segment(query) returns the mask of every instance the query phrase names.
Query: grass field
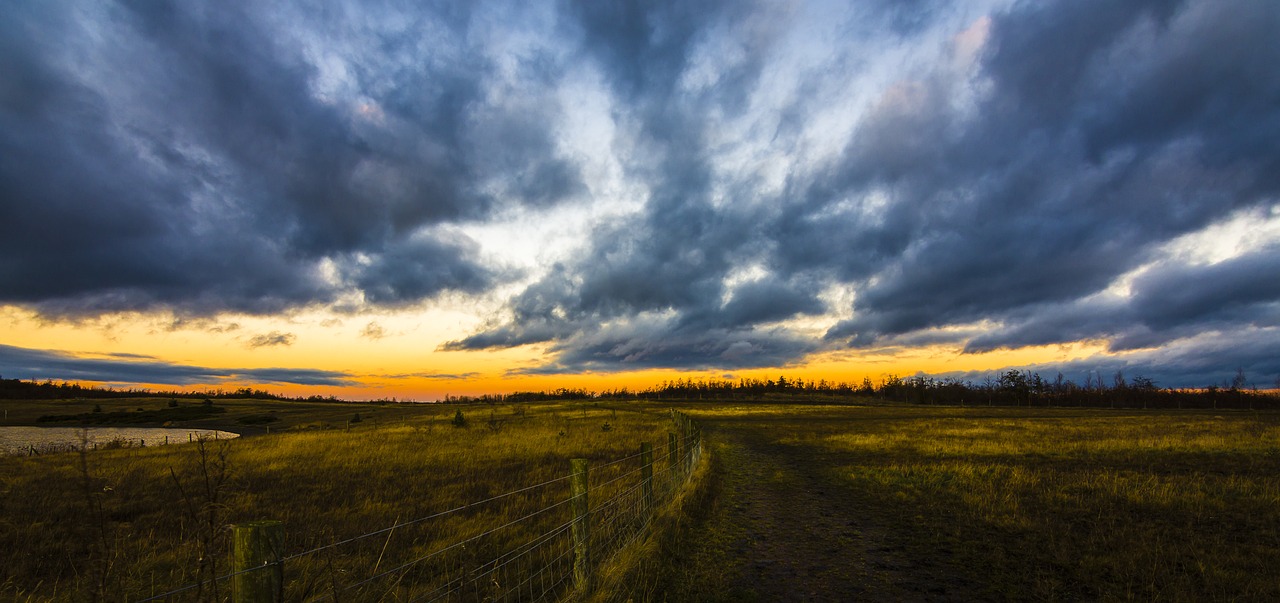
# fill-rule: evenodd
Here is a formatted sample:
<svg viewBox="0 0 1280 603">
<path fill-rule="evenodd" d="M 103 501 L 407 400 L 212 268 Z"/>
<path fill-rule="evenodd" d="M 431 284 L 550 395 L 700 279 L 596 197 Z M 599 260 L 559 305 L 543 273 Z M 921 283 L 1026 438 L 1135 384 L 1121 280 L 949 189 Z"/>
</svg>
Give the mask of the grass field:
<svg viewBox="0 0 1280 603">
<path fill-rule="evenodd" d="M 891 597 L 966 600 L 1280 600 L 1280 417 L 1277 413 L 1141 412 L 1000 408 L 756 406 L 742 405 L 694 411 L 722 451 L 721 460 L 761 453 L 782 462 L 758 469 L 756 473 L 812 473 L 806 487 L 823 491 L 829 507 L 794 520 L 818 522 L 828 511 L 854 516 L 859 534 L 879 534 L 865 551 L 848 550 L 844 560 L 881 567 Z M 730 551 L 738 522 L 712 514 L 698 537 Z M 723 592 L 733 592 L 734 580 L 677 570 L 673 589 L 720 581 Z M 716 505 L 725 510 L 751 503 L 750 485 L 738 484 L 722 493 Z M 764 475 L 761 482 L 795 480 L 795 475 Z M 719 594 L 703 594 L 686 600 L 732 600 Z M 694 549 L 684 563 L 697 566 L 702 551 Z M 762 593 L 759 582 L 738 589 Z"/>
<path fill-rule="evenodd" d="M 250 399 L 211 399 L 207 405 L 201 399 L 147 398 L 46 400 L 0 400 L 0 406 L 5 412 L 2 425 L 60 426 L 77 424 L 97 425 L 163 426 L 166 422 L 190 428 L 224 429 L 251 434 L 261 434 L 267 431 L 310 430 L 344 427 L 358 415 L 365 426 L 423 419 L 438 415 L 438 405 L 415 404 L 282 401 Z"/>
<path fill-rule="evenodd" d="M 227 573 L 228 524 L 257 519 L 282 520 L 286 526 L 285 553 L 305 551 L 488 499 L 499 499 L 287 562 L 290 601 L 330 595 L 339 600 L 367 600 L 421 593 L 455 577 L 443 574 L 477 566 L 550 532 L 557 541 L 512 561 L 500 580 L 529 580 L 530 567 L 568 562 L 558 527 L 567 519 L 569 458 L 591 458 L 593 494 L 599 501 L 634 482 L 640 442 L 651 442 L 664 451 L 671 420 L 666 412 L 611 408 L 591 402 L 479 406 L 412 405 L 385 407 L 324 404 L 294 408 L 290 402 L 217 402 L 228 409 L 219 426 L 234 426 L 237 417 L 270 414 L 280 417 L 272 434 L 218 442 L 0 458 L 0 595 L 6 600 L 135 600 Z M 179 600 L 214 600 L 227 595 L 226 583 L 183 593 Z M 32 418 L 52 412 L 42 403 L 16 406 Z M 447 558 L 430 554 L 474 534 L 487 534 L 449 551 Z M 122 408 L 167 405 L 165 400 L 118 401 Z M 65 413 L 92 412 L 94 402 L 62 405 Z M 406 568 L 364 585 L 358 582 L 402 565 Z M 564 570 L 536 578 L 543 582 L 563 579 Z M 538 585 L 552 592 L 564 592 L 561 584 Z M 454 426 L 455 412 L 462 411 L 465 427 Z M 545 485 L 505 497 L 501 495 L 537 484 Z M 362 421 L 347 425 L 357 411 Z M 426 556 L 432 563 L 412 563 Z"/>
<path fill-rule="evenodd" d="M 1278 600 L 1280 584 L 1280 413 L 735 403 L 681 403 L 707 431 L 712 462 L 700 469 L 708 485 L 666 521 L 673 526 L 603 573 L 601 601 L 770 601 L 797 592 L 872 600 Z M 244 425 L 240 417 L 274 416 L 272 434 L 226 442 L 0 459 L 0 598 L 15 601 L 136 599 L 227 571 L 225 524 L 266 517 L 286 522 L 286 551 L 303 551 L 547 481 L 547 485 L 433 522 L 414 524 L 289 562 L 290 601 L 348 592 L 347 600 L 410 600 L 447 575 L 554 530 L 565 519 L 559 510 L 499 532 L 427 572 L 416 567 L 356 589 L 362 577 L 385 572 L 467 534 L 481 533 L 566 500 L 568 458 L 593 458 L 592 491 L 631 484 L 639 442 L 665 443 L 671 425 L 664 404 L 583 402 L 462 407 L 468 427 L 452 426 L 456 406 L 383 406 L 216 401 L 228 410 L 201 427 Z M 94 401 L 52 408 L 46 403 L 13 404 L 9 420 L 34 421 L 41 415 L 93 412 Z M 516 579 L 549 562 L 564 576 L 565 544 L 555 545 L 493 583 Z M 103 401 L 103 412 L 161 408 L 167 400 Z M 482 600 L 491 595 L 480 588 L 461 597 Z M 213 599 L 207 590 L 184 599 Z"/>
</svg>

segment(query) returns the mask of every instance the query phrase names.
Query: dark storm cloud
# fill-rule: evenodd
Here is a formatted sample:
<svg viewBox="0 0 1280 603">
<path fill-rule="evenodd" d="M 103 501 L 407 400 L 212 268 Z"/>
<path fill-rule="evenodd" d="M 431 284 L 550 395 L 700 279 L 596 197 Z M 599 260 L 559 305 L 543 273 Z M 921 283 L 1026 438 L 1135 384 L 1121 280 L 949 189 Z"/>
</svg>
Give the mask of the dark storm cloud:
<svg viewBox="0 0 1280 603">
<path fill-rule="evenodd" d="M 703 328 L 686 330 L 673 326 L 662 320 L 640 317 L 627 322 L 596 329 L 583 329 L 552 346 L 555 362 L 516 372 L 522 374 L 551 374 L 587 371 L 609 371 L 677 367 L 696 369 L 710 369 L 727 366 L 750 368 L 785 366 L 816 349 L 813 341 L 783 330 Z"/>
<path fill-rule="evenodd" d="M 701 43 L 716 35 L 743 36 L 744 12 L 716 5 L 578 4 L 572 8 L 585 56 L 603 69 L 615 93 L 644 125 L 627 169 L 643 176 L 651 191 L 644 211 L 623 227 L 598 230 L 582 260 L 561 266 L 511 300 L 509 318 L 445 347 L 471 350 L 551 341 L 554 358 L 547 370 L 622 368 L 643 358 L 646 366 L 752 366 L 756 361 L 785 363 L 822 347 L 817 343 L 775 346 L 741 363 L 716 359 L 734 338 L 801 338 L 796 332 L 761 326 L 768 322 L 829 311 L 816 295 L 827 285 L 854 291 L 851 315 L 827 331 L 828 345 L 891 346 L 912 341 L 967 343 L 968 351 L 1106 338 L 1114 351 L 1164 345 L 1207 332 L 1234 333 L 1244 326 L 1272 326 L 1280 293 L 1270 286 L 1252 286 L 1242 275 L 1275 273 L 1272 247 L 1216 267 L 1193 268 L 1163 257 L 1162 244 L 1243 212 L 1268 208 L 1280 195 L 1280 71 L 1280 46 L 1270 41 L 1280 22 L 1280 9 L 1268 2 L 1086 2 L 1021 3 L 993 17 L 970 72 L 961 40 L 951 39 L 941 60 L 887 81 L 860 117 L 837 157 L 826 165 L 792 171 L 782 192 L 761 197 L 753 175 L 723 175 L 707 123 L 743 111 L 775 49 L 768 36 L 753 41 L 737 76 L 720 77 L 701 91 L 680 88 Z M 940 5 L 909 7 L 863 5 L 841 42 L 849 44 L 927 44 L 938 40 L 930 28 L 949 13 Z M 819 94 L 836 71 L 801 72 L 797 96 L 779 109 L 773 143 L 786 150 L 800 150 L 804 124 L 841 98 Z M 750 263 L 765 268 L 765 281 L 730 291 L 733 272 Z M 1128 299 L 1102 295 L 1120 276 L 1144 266 Z M 867 59 L 841 59 L 832 48 L 832 69 L 865 69 Z M 877 39 L 867 24 L 890 24 L 891 34 Z M 739 196 L 728 203 L 712 202 L 717 189 Z M 984 334 L 971 326 L 982 321 L 997 326 Z M 788 15 L 777 14 L 777 28 L 789 28 Z M 638 313 L 666 316 L 663 320 L 641 320 Z"/>
<path fill-rule="evenodd" d="M 1195 266 L 1175 265 L 1154 268 L 1136 279 L 1133 285 L 1135 292 L 1132 304 L 1135 312 L 1147 327 L 1158 330 L 1209 320 L 1247 321 L 1251 316 L 1264 317 L 1255 310 L 1280 304 L 1280 267 L 1280 248 L 1271 247 L 1212 265 Z M 1280 326 L 1275 322 L 1262 326 Z"/>
<path fill-rule="evenodd" d="M 585 51 L 604 68 L 614 87 L 622 96 L 634 99 L 668 96 L 685 67 L 692 38 L 725 6 L 724 2 L 689 3 L 668 1 L 648 2 L 638 0 L 604 3 L 576 0 L 569 3 L 570 16 L 579 29 Z"/>
<path fill-rule="evenodd" d="M 573 264 L 561 264 L 510 302 L 511 319 L 441 347 L 447 350 L 486 349 L 550 342 L 554 361 L 534 372 L 561 372 L 668 367 L 751 367 L 787 364 L 816 349 L 814 343 L 782 329 L 756 329 L 761 324 L 825 310 L 815 293 L 772 278 L 727 290 L 724 279 L 738 266 L 762 255 L 752 213 L 713 205 L 714 177 L 705 116 L 708 111 L 743 112 L 745 92 L 757 84 L 765 53 L 778 34 L 767 26 L 769 15 L 747 12 L 744 5 L 709 3 L 580 3 L 571 5 L 584 56 L 604 69 L 612 90 L 641 123 L 639 140 L 626 158 L 628 172 L 646 182 L 649 192 L 645 213 L 620 223 L 604 224 L 591 234 L 589 252 Z M 697 45 L 706 41 L 714 28 L 726 28 L 751 39 L 745 58 L 734 67 L 717 73 L 722 84 L 692 96 L 679 91 L 679 82 Z"/>
<path fill-rule="evenodd" d="M 545 344 L 548 372 L 660 367 L 739 368 L 793 364 L 813 352 L 848 346 L 882 348 L 944 342 L 972 351 L 1088 340 L 1104 341 L 1117 358 L 1134 349 L 1194 369 L 1186 343 L 1276 327 L 1280 290 L 1255 276 L 1280 269 L 1275 241 L 1263 241 L 1215 264 L 1173 253 L 1168 243 L 1241 216 L 1274 223 L 1280 188 L 1280 7 L 1268 1 L 1078 1 L 1016 3 L 989 16 L 980 5 L 935 1 L 842 3 L 689 2 L 441 3 L 429 8 L 377 2 L 307 8 L 262 3 L 78 5 L 29 3 L 12 8 L 0 27 L 0 300 L 58 316 L 159 308 L 195 318 L 227 311 L 271 312 L 312 305 L 406 307 L 449 291 L 484 296 L 525 274 L 490 262 L 492 248 L 464 234 L 500 216 L 545 216 L 567 200 L 595 210 L 570 256 L 559 256 L 477 331 L 441 348 L 465 351 Z M 603 142 L 584 152 L 576 135 Z M 613 202 L 642 208 L 618 215 Z M 587 181 L 612 170 L 618 181 Z"/>
<path fill-rule="evenodd" d="M 443 290 L 478 291 L 491 283 L 493 278 L 491 271 L 471 261 L 456 261 L 462 258 L 470 258 L 474 253 L 474 246 L 465 240 L 454 241 L 428 239 L 407 241 L 390 246 L 366 262 L 344 261 L 344 273 L 365 292 L 366 299 L 382 305 L 394 305 L 414 302 L 431 297 Z"/>
<path fill-rule="evenodd" d="M 524 104 L 485 95 L 494 67 L 479 49 L 468 46 L 469 4 L 408 15 L 391 5 L 341 6 L 294 14 L 285 6 L 227 2 L 205 7 L 190 3 L 56 4 L 28 3 L 8 10 L 0 31 L 5 78 L 0 94 L 0 301 L 31 306 L 49 315 L 82 315 L 121 310 L 174 309 L 192 315 L 228 310 L 266 313 L 333 300 L 345 290 L 359 290 L 375 303 L 399 304 L 425 299 L 447 289 L 474 291 L 491 284 L 496 274 L 472 257 L 473 246 L 458 235 L 423 242 L 423 231 L 445 222 L 481 219 L 504 202 L 550 205 L 583 189 L 576 166 L 556 154 L 550 128 L 559 109 L 535 98 Z M 321 276 L 323 264 L 355 255 L 372 260 L 348 282 L 335 283 Z M 317 54 L 333 50 L 347 62 L 338 70 Z M 555 73 L 554 61 L 527 69 L 528 73 Z M 505 190 L 502 202 L 487 191 Z"/>
<path fill-rule="evenodd" d="M 1133 279 L 1128 298 L 1104 297 L 1074 301 L 1050 307 L 1030 307 L 1005 316 L 1005 326 L 970 339 L 965 347 L 967 352 L 982 352 L 994 349 L 1049 344 L 1080 339 L 1107 338 L 1110 351 L 1123 351 L 1157 347 L 1207 331 L 1229 331 L 1280 326 L 1280 286 L 1271 275 L 1280 274 L 1280 254 L 1272 247 L 1213 264 L 1193 265 L 1163 263 L 1149 268 Z"/>
<path fill-rule="evenodd" d="M 749 225 L 706 206 L 687 202 L 667 205 L 664 211 L 647 214 L 647 221 L 603 229 L 592 236 L 593 252 L 579 264 L 559 267 L 516 297 L 510 305 L 513 319 L 442 347 L 447 350 L 488 349 L 549 342 L 556 362 L 540 370 L 555 372 L 663 367 L 752 367 L 785 365 L 818 348 L 813 341 L 782 329 L 757 328 L 800 315 L 822 314 L 826 307 L 816 298 L 817 288 L 801 278 L 787 283 L 774 278 L 745 282 L 728 289 L 722 280 L 730 270 L 753 255 L 750 238 L 741 236 Z"/>
<path fill-rule="evenodd" d="M 104 358 L 86 358 L 67 353 L 23 348 L 0 344 L 0 373 L 9 378 L 41 380 L 48 378 L 75 381 L 89 381 L 119 383 L 140 383 L 185 386 L 241 381 L 261 383 L 337 386 L 354 385 L 348 374 L 342 372 L 306 369 L 267 368 L 249 369 L 219 369 L 171 363 L 147 356 L 120 354 Z"/>
<path fill-rule="evenodd" d="M 1229 386 L 1239 371 L 1244 371 L 1247 387 L 1272 388 L 1280 383 L 1280 334 L 1272 329 L 1243 329 L 1182 340 L 1162 347 L 1120 355 L 1100 355 L 1058 363 L 1051 363 L 1008 368 L 1033 371 L 1052 381 L 1059 372 L 1066 379 L 1082 385 L 1088 380 L 1102 379 L 1107 386 L 1112 386 L 1117 371 L 1129 380 L 1139 376 L 1154 380 L 1155 386 L 1167 388 L 1197 388 L 1211 386 Z M 940 375 L 978 382 L 989 376 L 998 376 L 995 372 L 973 371 Z"/>
<path fill-rule="evenodd" d="M 744 283 L 732 289 L 730 299 L 720 307 L 703 309 L 701 313 L 692 312 L 686 315 L 685 326 L 698 325 L 701 320 L 707 320 L 718 326 L 727 327 L 765 323 L 793 318 L 798 315 L 819 315 L 826 310 L 824 304 L 813 296 L 814 284 L 802 281 L 784 282 L 774 278 Z"/>
<path fill-rule="evenodd" d="M 1268 4 L 1198 3 L 1175 14 L 1175 4 L 1065 2 L 1016 8 L 996 20 L 983 68 L 994 89 L 977 116 L 957 135 L 946 105 L 945 82 L 934 81 L 907 93 L 916 103 L 908 115 L 871 113 L 850 145 L 836 174 L 845 195 L 871 187 L 888 187 L 897 198 L 878 227 L 847 223 L 846 237 L 872 240 L 879 266 L 853 255 L 855 263 L 838 266 L 849 278 L 876 278 L 860 289 L 853 318 L 833 328 L 828 336 L 860 345 L 911 330 L 983 320 L 1022 322 L 1002 341 L 996 333 L 977 339 L 970 349 L 1110 336 L 1136 322 L 1156 332 L 1194 325 L 1225 308 L 1252 307 L 1278 298 L 1270 286 L 1245 290 L 1237 280 L 1219 292 L 1172 305 L 1139 296 L 1119 307 L 1101 308 L 1083 300 L 1152 258 L 1160 244 L 1249 207 L 1267 207 L 1280 191 L 1273 175 L 1280 150 L 1276 143 L 1280 74 L 1265 66 L 1280 58 L 1280 48 L 1268 41 L 1280 11 Z M 1195 278 L 1219 273 L 1188 270 L 1185 290 L 1196 290 Z M 827 202 L 828 182 L 818 182 L 814 201 Z M 789 235 L 812 241 L 814 228 L 798 228 Z M 1249 263 L 1272 263 L 1274 248 Z M 1227 59 L 1187 59 L 1226 53 Z M 1046 44 L 1061 37 L 1071 44 Z"/>
</svg>

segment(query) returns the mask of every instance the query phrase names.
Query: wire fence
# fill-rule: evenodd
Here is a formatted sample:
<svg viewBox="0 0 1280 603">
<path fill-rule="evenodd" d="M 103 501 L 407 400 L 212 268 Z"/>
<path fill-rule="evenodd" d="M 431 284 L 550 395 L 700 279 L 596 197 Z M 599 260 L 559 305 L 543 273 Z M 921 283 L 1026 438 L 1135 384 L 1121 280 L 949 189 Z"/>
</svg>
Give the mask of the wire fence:
<svg viewBox="0 0 1280 603">
<path fill-rule="evenodd" d="M 655 510 L 672 502 L 702 456 L 700 429 L 682 413 L 671 411 L 676 431 L 650 449 L 589 467 L 585 493 L 570 489 L 571 475 L 548 480 L 372 531 L 289 554 L 270 550 L 270 560 L 138 601 L 247 601 L 241 580 L 263 578 L 268 571 L 274 575 L 273 597 L 291 601 L 406 601 L 411 602 L 558 601 L 575 589 L 587 588 L 580 568 L 585 563 L 595 568 L 648 531 Z M 574 516 L 574 497 L 584 495 L 590 511 L 583 517 Z M 587 521 L 586 542 L 575 541 L 574 521 Z"/>
</svg>

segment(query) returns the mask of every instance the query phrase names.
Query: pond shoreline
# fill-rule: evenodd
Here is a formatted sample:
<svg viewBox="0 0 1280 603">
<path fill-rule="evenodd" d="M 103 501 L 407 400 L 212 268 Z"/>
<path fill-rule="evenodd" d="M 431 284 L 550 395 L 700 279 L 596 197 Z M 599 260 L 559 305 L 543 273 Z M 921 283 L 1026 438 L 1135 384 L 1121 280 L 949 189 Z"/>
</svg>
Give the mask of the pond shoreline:
<svg viewBox="0 0 1280 603">
<path fill-rule="evenodd" d="M 0 456 L 16 456 L 77 451 L 83 448 L 100 449 L 173 445 L 194 442 L 196 438 L 231 439 L 241 437 L 240 433 L 219 429 L 188 427 L 114 426 L 0 426 Z"/>
</svg>

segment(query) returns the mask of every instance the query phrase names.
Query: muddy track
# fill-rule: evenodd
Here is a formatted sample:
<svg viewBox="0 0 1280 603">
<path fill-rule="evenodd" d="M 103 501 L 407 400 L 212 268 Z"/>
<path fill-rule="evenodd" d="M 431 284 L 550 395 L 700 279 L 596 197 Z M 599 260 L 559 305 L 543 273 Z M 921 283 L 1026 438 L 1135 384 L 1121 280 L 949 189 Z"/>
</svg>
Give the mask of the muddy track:
<svg viewBox="0 0 1280 603">
<path fill-rule="evenodd" d="M 758 424 L 727 422 L 707 427 L 714 458 L 713 506 L 690 529 L 688 549 L 680 555 L 685 574 L 672 585 L 677 588 L 666 593 L 668 601 L 930 601 L 973 600 L 971 589 L 916 566 L 895 545 L 893 535 L 859 505 L 857 493 L 839 482 L 825 469 L 829 460 L 817 451 L 777 444 L 766 427 Z"/>
</svg>

